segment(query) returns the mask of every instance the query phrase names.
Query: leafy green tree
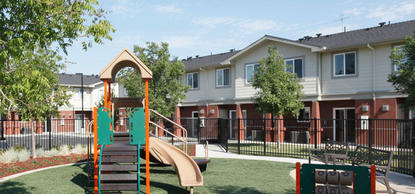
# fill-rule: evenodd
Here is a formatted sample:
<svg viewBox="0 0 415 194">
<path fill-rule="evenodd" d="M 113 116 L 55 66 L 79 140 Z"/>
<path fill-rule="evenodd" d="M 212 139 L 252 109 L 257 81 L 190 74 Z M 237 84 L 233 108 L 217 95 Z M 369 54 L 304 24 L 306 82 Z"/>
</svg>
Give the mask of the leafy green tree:
<svg viewBox="0 0 415 194">
<path fill-rule="evenodd" d="M 93 42 L 100 44 L 106 39 L 111 39 L 110 33 L 114 31 L 113 27 L 105 18 L 105 11 L 99 8 L 98 0 L 26 0 L 22 1 L 8 0 L 1 0 L 0 6 L 0 114 L 6 114 L 13 110 L 20 113 L 22 119 L 31 121 L 49 116 L 57 113 L 57 108 L 67 102 L 68 97 L 63 89 L 58 86 L 58 78 L 56 74 L 62 67 L 58 52 L 63 51 L 66 55 L 67 47 L 72 45 L 74 40 L 81 41 L 84 49 L 91 46 Z M 32 148 L 34 148 L 34 127 L 32 127 Z"/>
<path fill-rule="evenodd" d="M 397 91 L 403 94 L 407 94 L 408 96 L 405 102 L 404 108 L 407 110 L 415 108 L 415 37 L 407 37 L 405 43 L 402 48 L 398 49 L 393 49 L 392 54 L 391 52 L 390 58 L 397 67 L 398 68 L 398 72 L 393 73 L 388 76 L 388 81 L 391 82 Z"/>
<path fill-rule="evenodd" d="M 183 63 L 175 57 L 170 56 L 167 42 L 159 44 L 152 42 L 148 42 L 146 47 L 134 46 L 134 52 L 140 60 L 149 67 L 153 74 L 153 78 L 149 85 L 149 107 L 168 117 L 172 116 L 175 107 L 181 100 L 185 98 L 185 93 L 188 87 L 183 85 L 182 80 L 185 72 Z M 145 97 L 144 84 L 139 73 L 132 69 L 125 69 L 119 73 L 119 82 L 122 83 L 127 90 L 130 97 L 137 97 L 141 98 Z"/>
<path fill-rule="evenodd" d="M 303 96 L 302 87 L 296 74 L 285 70 L 285 64 L 283 59 L 273 47 L 268 47 L 268 55 L 260 61 L 260 65 L 256 71 L 254 72 L 253 87 L 258 90 L 254 98 L 255 101 L 258 105 L 260 111 L 264 113 L 270 113 L 274 115 L 298 115 L 299 111 L 303 108 L 302 97 Z M 278 135 L 277 139 L 279 146 L 280 132 L 278 128 Z"/>
</svg>

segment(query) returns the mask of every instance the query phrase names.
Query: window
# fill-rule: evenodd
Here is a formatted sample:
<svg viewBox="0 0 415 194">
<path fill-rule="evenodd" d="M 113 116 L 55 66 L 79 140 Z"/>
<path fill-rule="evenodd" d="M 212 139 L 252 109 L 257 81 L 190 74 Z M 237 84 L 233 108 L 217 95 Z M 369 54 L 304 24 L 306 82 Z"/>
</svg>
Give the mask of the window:
<svg viewBox="0 0 415 194">
<path fill-rule="evenodd" d="M 73 91 L 73 98 L 76 99 L 81 99 L 81 89 L 79 88 L 74 88 Z"/>
<path fill-rule="evenodd" d="M 246 83 L 251 83 L 253 82 L 254 74 L 257 71 L 260 64 L 249 64 L 247 65 L 246 66 L 246 70 L 245 74 L 246 72 L 245 78 L 246 76 Z"/>
<path fill-rule="evenodd" d="M 404 45 L 397 45 L 399 46 L 394 46 L 394 50 L 395 48 L 397 52 L 395 53 L 401 55 L 404 51 Z M 395 72 L 399 71 L 399 67 L 397 63 L 397 61 L 393 61 L 392 64 L 393 62 L 393 71 Z M 401 64 L 406 63 L 407 59 L 407 56 L 404 56 L 400 61 Z"/>
<path fill-rule="evenodd" d="M 216 72 L 216 86 L 219 87 L 230 86 L 230 69 L 228 68 L 224 68 L 226 69 L 217 69 Z"/>
<path fill-rule="evenodd" d="M 61 125 L 65 125 L 65 114 L 62 114 L 61 123 Z"/>
<path fill-rule="evenodd" d="M 188 73 L 187 76 L 187 85 L 190 86 L 191 89 L 197 89 L 198 87 L 198 73 L 196 72 L 194 73 Z"/>
<path fill-rule="evenodd" d="M 301 58 L 292 58 L 294 59 L 289 59 L 285 60 L 286 70 L 287 71 L 292 73 L 296 73 L 299 78 L 302 78 L 303 76 L 303 59 Z"/>
<path fill-rule="evenodd" d="M 310 107 L 304 107 L 304 109 L 301 109 L 298 116 L 297 115 L 297 120 L 304 122 L 309 122 L 310 120 Z"/>
<path fill-rule="evenodd" d="M 351 75 L 355 75 L 356 73 L 356 52 L 349 52 L 345 53 L 335 54 L 333 57 L 333 71 L 334 77 L 337 77 Z"/>
<path fill-rule="evenodd" d="M 409 112 L 409 119 L 415 119 L 415 109 L 411 110 Z"/>
</svg>

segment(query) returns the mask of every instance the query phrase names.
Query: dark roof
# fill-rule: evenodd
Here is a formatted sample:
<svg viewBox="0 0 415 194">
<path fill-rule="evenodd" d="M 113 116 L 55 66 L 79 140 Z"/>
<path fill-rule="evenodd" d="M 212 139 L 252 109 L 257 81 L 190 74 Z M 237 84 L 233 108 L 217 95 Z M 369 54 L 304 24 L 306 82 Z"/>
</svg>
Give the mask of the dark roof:
<svg viewBox="0 0 415 194">
<path fill-rule="evenodd" d="M 239 52 L 238 50 L 231 50 L 231 51 L 223 53 L 210 55 L 185 59 L 182 60 L 183 63 L 186 71 L 197 70 L 204 67 L 220 65 L 220 63 Z"/>
<path fill-rule="evenodd" d="M 327 35 L 322 35 L 319 37 L 311 37 L 302 40 L 298 40 L 300 43 L 312 45 L 321 47 L 325 46 L 328 50 L 353 47 L 360 46 L 368 44 L 372 44 L 388 42 L 400 41 L 404 40 L 407 35 L 413 35 L 415 28 L 415 20 L 408 21 L 402 22 L 397 23 L 387 24 L 380 26 L 373 27 L 350 31 L 339 33 Z"/>
<path fill-rule="evenodd" d="M 63 73 L 58 75 L 59 77 L 59 84 L 66 85 L 77 85 L 81 86 L 81 75 L 75 74 L 69 74 Z M 83 84 L 85 85 L 89 85 L 101 82 L 98 75 L 83 75 Z"/>
</svg>

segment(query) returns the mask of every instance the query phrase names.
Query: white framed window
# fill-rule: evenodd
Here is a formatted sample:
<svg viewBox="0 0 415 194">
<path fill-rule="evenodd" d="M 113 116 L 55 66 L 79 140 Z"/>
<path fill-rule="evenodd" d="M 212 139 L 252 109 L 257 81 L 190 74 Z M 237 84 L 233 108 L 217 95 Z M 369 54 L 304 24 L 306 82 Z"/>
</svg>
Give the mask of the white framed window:
<svg viewBox="0 0 415 194">
<path fill-rule="evenodd" d="M 304 108 L 300 110 L 298 115 L 297 116 L 297 120 L 300 122 L 310 122 L 310 118 L 311 116 L 310 111 L 310 107 L 304 107 Z"/>
<path fill-rule="evenodd" d="M 402 54 L 404 51 L 404 45 L 398 45 L 393 47 L 395 50 L 396 48 L 397 53 L 395 54 Z M 393 72 L 395 72 L 399 71 L 399 66 L 397 65 L 397 61 L 392 61 L 393 65 Z M 406 55 L 405 57 L 403 57 L 400 61 L 401 64 L 406 63 L 407 59 Z"/>
<path fill-rule="evenodd" d="M 120 122 L 120 126 L 123 126 L 124 124 L 124 118 L 121 118 L 119 124 Z"/>
<path fill-rule="evenodd" d="M 254 75 L 260 65 L 261 64 L 255 63 L 257 64 L 248 64 L 246 65 L 245 74 L 245 78 L 247 79 L 245 79 L 247 84 L 251 84 L 253 81 Z"/>
<path fill-rule="evenodd" d="M 65 125 L 65 114 L 62 114 L 61 123 L 59 124 L 64 125 Z"/>
<path fill-rule="evenodd" d="M 81 99 L 81 89 L 79 88 L 75 88 L 72 90 L 73 94 L 73 98 L 78 100 Z"/>
<path fill-rule="evenodd" d="M 297 74 L 298 77 L 301 78 L 303 77 L 303 58 L 291 58 L 293 59 L 288 59 L 284 60 L 285 62 L 286 67 L 286 71 L 289 72 Z"/>
<path fill-rule="evenodd" d="M 415 119 L 415 109 L 411 110 L 409 112 L 409 119 Z"/>
<path fill-rule="evenodd" d="M 190 86 L 191 89 L 195 89 L 199 88 L 199 80 L 198 76 L 199 74 L 198 72 L 194 72 L 192 73 L 187 73 L 187 85 Z"/>
<path fill-rule="evenodd" d="M 216 85 L 217 87 L 221 87 L 230 86 L 230 68 L 226 68 L 222 69 L 217 69 L 216 72 Z"/>
<path fill-rule="evenodd" d="M 336 77 L 347 76 L 352 75 L 356 75 L 356 53 L 354 50 L 353 52 L 349 52 L 334 54 L 333 57 L 333 76 Z"/>
</svg>

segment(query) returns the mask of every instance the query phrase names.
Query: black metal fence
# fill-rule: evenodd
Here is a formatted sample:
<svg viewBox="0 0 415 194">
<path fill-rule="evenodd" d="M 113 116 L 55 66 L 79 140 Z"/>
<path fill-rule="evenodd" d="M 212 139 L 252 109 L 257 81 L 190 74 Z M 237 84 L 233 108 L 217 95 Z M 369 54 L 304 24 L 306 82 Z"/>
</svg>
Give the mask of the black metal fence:
<svg viewBox="0 0 415 194">
<path fill-rule="evenodd" d="M 32 121 L 34 122 L 15 120 L 0 120 L 0 149 L 6 149 L 18 146 L 31 150 L 32 146 L 32 129 L 34 133 L 35 147 L 47 150 L 63 145 L 75 146 L 79 144 L 82 145 L 88 145 L 88 139 L 90 134 L 88 126 L 91 121 L 78 119 L 47 119 L 43 121 Z"/>
<path fill-rule="evenodd" d="M 408 174 L 415 174 L 414 160 L 415 144 L 415 120 L 385 119 L 312 119 L 308 120 L 286 119 L 232 119 L 210 118 L 189 118 L 181 120 L 181 124 L 189 131 L 189 137 L 197 138 L 202 143 L 206 140 L 213 143 L 219 143 L 229 152 L 241 154 L 283 157 L 308 158 L 308 148 L 323 148 L 325 142 L 330 141 L 349 143 L 352 154 L 357 145 L 362 145 L 374 148 L 393 152 L 394 156 L 391 165 L 392 171 Z"/>
</svg>

